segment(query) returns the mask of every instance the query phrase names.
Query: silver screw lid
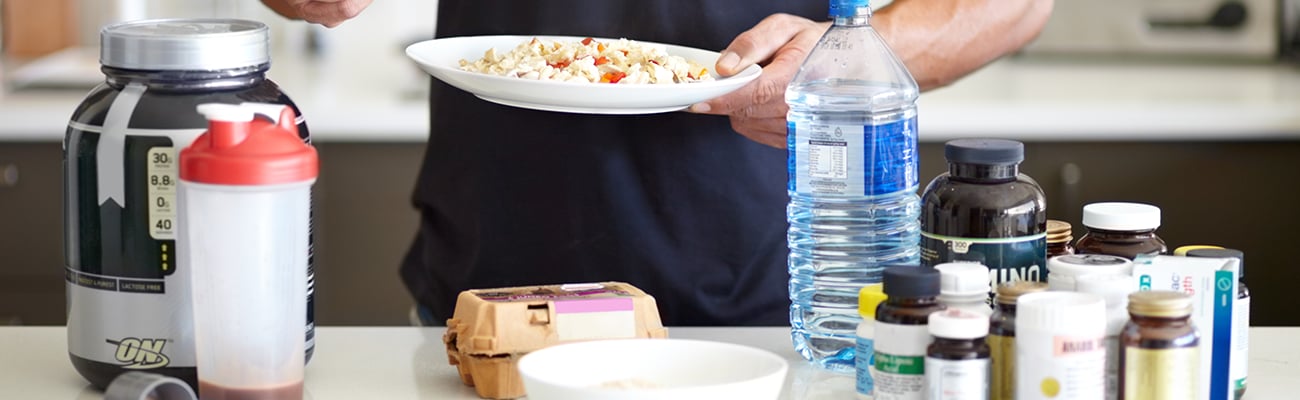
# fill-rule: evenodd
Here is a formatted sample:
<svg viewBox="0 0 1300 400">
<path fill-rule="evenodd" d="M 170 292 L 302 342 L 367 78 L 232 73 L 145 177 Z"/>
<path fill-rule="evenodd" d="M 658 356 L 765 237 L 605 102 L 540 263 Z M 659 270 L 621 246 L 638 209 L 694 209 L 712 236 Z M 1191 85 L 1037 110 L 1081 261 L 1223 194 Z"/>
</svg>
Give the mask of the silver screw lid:
<svg viewBox="0 0 1300 400">
<path fill-rule="evenodd" d="M 231 19 L 160 19 L 124 22 L 106 26 L 100 30 L 101 43 L 100 61 L 103 66 L 126 69 L 149 70 L 218 70 L 254 66 L 269 63 L 270 59 L 269 29 L 265 24 L 254 21 Z"/>
</svg>

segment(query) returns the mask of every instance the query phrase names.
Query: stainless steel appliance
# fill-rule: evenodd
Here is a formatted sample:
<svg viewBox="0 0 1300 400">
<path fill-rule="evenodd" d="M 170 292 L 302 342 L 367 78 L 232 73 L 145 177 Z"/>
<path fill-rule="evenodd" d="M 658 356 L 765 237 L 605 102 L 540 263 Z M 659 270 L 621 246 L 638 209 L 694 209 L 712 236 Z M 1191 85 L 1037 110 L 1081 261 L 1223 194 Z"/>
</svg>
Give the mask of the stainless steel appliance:
<svg viewBox="0 0 1300 400">
<path fill-rule="evenodd" d="M 1277 57 L 1279 46 L 1279 9 L 1282 1 L 1296 2 L 1289 0 L 1056 0 L 1051 19 L 1037 40 L 1026 48 L 1026 53 L 1051 54 L 1174 55 L 1245 59 L 1271 59 Z"/>
</svg>

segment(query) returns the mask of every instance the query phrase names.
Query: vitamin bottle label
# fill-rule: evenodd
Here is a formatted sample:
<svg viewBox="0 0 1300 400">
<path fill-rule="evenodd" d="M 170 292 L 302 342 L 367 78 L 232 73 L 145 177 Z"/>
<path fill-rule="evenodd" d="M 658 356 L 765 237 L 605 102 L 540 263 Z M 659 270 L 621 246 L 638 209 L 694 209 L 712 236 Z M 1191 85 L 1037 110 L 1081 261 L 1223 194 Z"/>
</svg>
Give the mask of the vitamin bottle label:
<svg viewBox="0 0 1300 400">
<path fill-rule="evenodd" d="M 874 388 L 874 379 L 872 375 L 873 371 L 875 351 L 873 339 L 859 336 L 856 340 L 855 358 L 856 390 L 858 394 L 869 396 L 873 394 Z"/>
<path fill-rule="evenodd" d="M 1249 349 L 1250 296 L 1234 300 L 1233 342 L 1230 364 L 1231 389 L 1238 392 L 1245 389 L 1247 382 L 1247 372 Z"/>
<path fill-rule="evenodd" d="M 1016 365 L 1016 400 L 1079 400 L 1104 398 L 1105 345 L 1103 336 L 1074 336 L 1039 333 L 1018 332 L 1016 343 L 1017 360 Z"/>
<path fill-rule="evenodd" d="M 1125 347 L 1124 380 L 1124 398 L 1129 399 L 1156 400 L 1197 399 L 1197 389 L 1199 361 L 1199 351 L 1198 347 L 1156 350 Z"/>
<path fill-rule="evenodd" d="M 924 266 L 931 266 L 952 262 L 977 262 L 988 267 L 990 271 L 990 282 L 994 288 L 1003 283 L 1023 280 L 1045 282 L 1047 277 L 1046 264 L 1046 233 L 1041 234 L 1010 238 L 966 238 L 945 236 L 923 231 L 921 235 L 921 261 Z"/>
<path fill-rule="evenodd" d="M 912 189 L 918 184 L 916 117 L 904 120 L 876 125 L 841 125 L 806 122 L 789 122 L 788 148 L 790 153 L 788 167 L 788 190 L 803 195 L 825 195 L 870 196 L 887 194 Z"/>
<path fill-rule="evenodd" d="M 932 341 L 926 325 L 905 325 L 877 322 L 875 346 L 875 398 L 879 400 L 924 400 L 925 359 L 926 348 Z"/>
<path fill-rule="evenodd" d="M 925 376 L 927 396 L 927 400 L 984 400 L 989 390 L 990 359 L 966 360 L 946 360 L 930 357 L 926 357 L 925 362 Z"/>
<path fill-rule="evenodd" d="M 1015 386 L 1014 382 L 1015 374 L 1015 336 L 988 335 L 987 340 L 991 353 L 992 369 L 990 387 L 990 399 L 997 400 L 1015 400 Z"/>
</svg>

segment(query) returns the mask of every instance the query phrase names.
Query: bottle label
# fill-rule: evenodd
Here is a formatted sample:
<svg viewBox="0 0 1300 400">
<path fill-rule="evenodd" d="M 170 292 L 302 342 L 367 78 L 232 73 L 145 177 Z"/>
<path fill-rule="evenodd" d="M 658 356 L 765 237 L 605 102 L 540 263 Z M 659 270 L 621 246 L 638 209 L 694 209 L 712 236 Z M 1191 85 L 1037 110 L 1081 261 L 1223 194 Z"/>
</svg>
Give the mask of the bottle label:
<svg viewBox="0 0 1300 400">
<path fill-rule="evenodd" d="M 1196 399 L 1199 373 L 1199 347 L 1171 349 L 1143 349 L 1132 347 L 1125 347 L 1124 382 L 1124 398 L 1129 399 L 1157 400 Z"/>
<path fill-rule="evenodd" d="M 1085 399 L 1104 399 L 1105 345 L 1103 336 L 1052 335 L 1045 333 L 1031 333 L 1017 332 L 1016 345 L 1016 399 L 1023 400 L 1045 399 L 1062 400 Z"/>
<path fill-rule="evenodd" d="M 875 355 L 874 342 L 873 338 L 866 338 L 858 336 L 856 340 L 855 356 L 856 390 L 858 394 L 870 396 L 874 394 L 874 380 L 873 376 Z"/>
<path fill-rule="evenodd" d="M 188 270 L 176 265 L 175 216 L 176 170 L 175 145 L 192 142 L 204 129 L 138 129 L 128 127 L 133 111 L 146 90 L 143 85 L 126 85 L 114 99 L 101 126 L 69 122 L 65 144 L 65 273 L 68 307 L 69 354 L 92 361 L 138 370 L 194 366 Z"/>
<path fill-rule="evenodd" d="M 1015 336 L 989 335 L 986 340 L 990 348 L 992 366 L 990 392 L 990 400 L 1015 400 L 1015 394 Z"/>
<path fill-rule="evenodd" d="M 788 126 L 789 175 L 788 190 L 795 193 L 807 195 L 875 196 L 913 189 L 918 183 L 916 117 L 899 121 L 875 125 L 840 125 L 805 122 L 790 122 Z"/>
<path fill-rule="evenodd" d="M 926 348 L 932 340 L 926 325 L 906 325 L 877 322 L 876 331 L 874 366 L 875 370 L 874 380 L 875 398 L 881 400 L 921 400 L 925 398 L 925 360 Z"/>
<path fill-rule="evenodd" d="M 990 359 L 964 360 L 946 360 L 930 357 L 926 357 L 925 361 L 927 400 L 986 400 L 989 389 Z"/>
<path fill-rule="evenodd" d="M 1235 319 L 1233 327 L 1233 342 L 1230 360 L 1230 367 L 1231 389 L 1238 391 L 1244 390 L 1247 384 L 1249 348 L 1250 296 L 1234 300 L 1234 313 Z"/>
<path fill-rule="evenodd" d="M 1027 236 L 1008 238 L 967 238 L 943 236 L 923 231 L 921 235 L 921 263 L 926 266 L 933 266 L 944 263 L 957 262 L 975 262 L 989 267 L 991 287 L 996 288 L 999 284 L 1023 280 L 1045 282 L 1047 277 L 1046 268 L 1046 233 Z"/>
</svg>

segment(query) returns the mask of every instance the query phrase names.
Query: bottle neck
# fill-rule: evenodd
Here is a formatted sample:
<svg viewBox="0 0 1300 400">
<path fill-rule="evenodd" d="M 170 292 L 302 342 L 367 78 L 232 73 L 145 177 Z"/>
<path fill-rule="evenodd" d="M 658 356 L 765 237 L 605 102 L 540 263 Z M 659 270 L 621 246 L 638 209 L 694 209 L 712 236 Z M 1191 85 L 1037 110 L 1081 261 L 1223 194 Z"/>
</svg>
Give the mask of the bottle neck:
<svg viewBox="0 0 1300 400">
<path fill-rule="evenodd" d="M 1155 236 L 1155 229 L 1147 230 L 1121 231 L 1088 228 L 1088 235 L 1097 240 L 1136 240 L 1149 239 Z"/>
<path fill-rule="evenodd" d="M 907 297 L 897 298 L 891 297 L 886 300 L 886 302 L 894 306 L 907 307 L 920 307 L 931 306 L 939 304 L 937 297 Z"/>
<path fill-rule="evenodd" d="M 849 12 L 839 15 L 833 15 L 833 24 L 836 26 L 846 26 L 850 27 L 863 26 L 869 26 L 869 22 L 872 12 L 871 7 L 856 7 L 856 10 L 850 13 Z"/>
<path fill-rule="evenodd" d="M 949 163 L 949 175 L 953 178 L 964 181 L 975 181 L 979 182 L 994 181 L 1003 181 L 1014 180 L 1018 175 L 1018 164 L 1000 165 L 969 164 L 965 163 Z"/>
<path fill-rule="evenodd" d="M 257 85 L 265 80 L 265 73 L 269 68 L 269 62 L 255 66 L 216 70 L 135 70 L 106 67 L 100 68 L 106 76 L 107 85 L 120 89 L 130 83 L 140 83 L 154 90 L 188 91 L 193 90 L 223 90 L 244 88 Z"/>
<path fill-rule="evenodd" d="M 1137 325 L 1146 327 L 1155 326 L 1182 327 L 1187 326 L 1190 322 L 1190 315 L 1186 315 L 1178 317 L 1159 317 L 1135 314 L 1129 311 L 1132 322 Z"/>
</svg>

